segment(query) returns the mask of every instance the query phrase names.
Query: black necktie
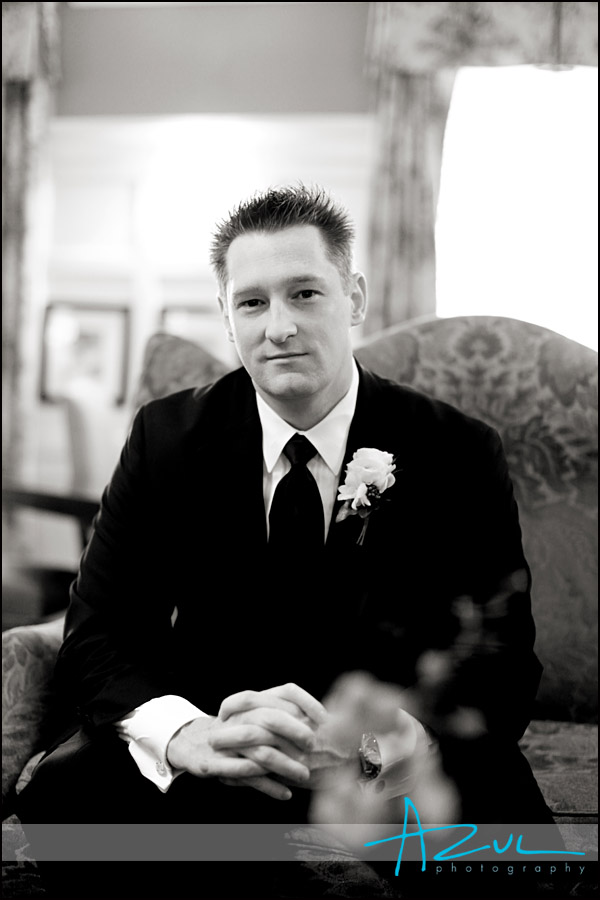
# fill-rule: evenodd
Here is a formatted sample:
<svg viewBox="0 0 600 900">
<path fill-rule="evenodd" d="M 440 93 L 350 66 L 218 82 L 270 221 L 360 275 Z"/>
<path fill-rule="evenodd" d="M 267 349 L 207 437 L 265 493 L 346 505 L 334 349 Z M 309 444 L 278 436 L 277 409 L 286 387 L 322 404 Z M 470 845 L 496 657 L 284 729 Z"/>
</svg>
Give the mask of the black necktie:
<svg viewBox="0 0 600 900">
<path fill-rule="evenodd" d="M 317 453 L 316 449 L 306 437 L 296 434 L 285 445 L 283 452 L 291 463 L 291 469 L 278 483 L 273 499 L 269 516 L 270 532 L 268 545 L 279 553 L 293 555 L 298 559 L 300 553 L 318 551 L 324 547 L 324 516 L 321 498 L 315 479 L 306 464 Z"/>
</svg>

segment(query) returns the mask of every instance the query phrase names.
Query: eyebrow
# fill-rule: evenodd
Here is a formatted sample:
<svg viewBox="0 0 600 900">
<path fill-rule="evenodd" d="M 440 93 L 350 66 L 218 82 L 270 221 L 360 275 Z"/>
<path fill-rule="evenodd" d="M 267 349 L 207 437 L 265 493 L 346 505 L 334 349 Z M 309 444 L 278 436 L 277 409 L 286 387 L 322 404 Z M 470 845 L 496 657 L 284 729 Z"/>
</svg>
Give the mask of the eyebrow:
<svg viewBox="0 0 600 900">
<path fill-rule="evenodd" d="M 322 288 L 325 288 L 325 281 L 321 277 L 310 274 L 292 276 L 283 280 L 283 286 L 288 287 L 292 287 L 296 285 L 310 283 Z M 264 292 L 264 287 L 258 286 L 251 286 L 235 291 L 232 295 L 232 299 L 236 299 L 245 296 L 253 294 L 260 294 Z"/>
</svg>

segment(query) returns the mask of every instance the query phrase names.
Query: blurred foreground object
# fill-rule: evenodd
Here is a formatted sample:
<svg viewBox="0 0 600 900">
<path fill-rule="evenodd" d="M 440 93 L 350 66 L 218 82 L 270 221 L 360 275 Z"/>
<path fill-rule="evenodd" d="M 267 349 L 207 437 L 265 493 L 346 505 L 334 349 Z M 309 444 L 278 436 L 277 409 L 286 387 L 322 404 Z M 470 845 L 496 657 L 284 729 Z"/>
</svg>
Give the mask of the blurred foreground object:
<svg viewBox="0 0 600 900">
<path fill-rule="evenodd" d="M 366 672 L 353 672 L 338 678 L 325 702 L 331 717 L 326 727 L 330 740 L 345 745 L 352 743 L 359 749 L 363 730 L 374 732 L 377 738 L 383 763 L 381 774 L 373 780 L 357 780 L 356 767 L 350 764 L 326 780 L 314 794 L 310 814 L 311 820 L 317 824 L 362 824 L 366 825 L 365 836 L 373 836 L 369 825 L 391 823 L 403 817 L 403 796 L 410 795 L 425 822 L 456 822 L 459 811 L 458 795 L 452 781 L 444 774 L 436 744 L 427 734 L 422 724 L 402 708 L 406 692 L 397 686 L 380 682 Z M 362 832 L 354 827 L 350 839 L 362 843 Z"/>
<path fill-rule="evenodd" d="M 462 705 L 464 678 L 468 676 L 474 660 L 485 670 L 486 663 L 510 649 L 505 637 L 510 599 L 527 589 L 528 577 L 524 570 L 510 575 L 487 602 L 478 604 L 468 597 L 457 598 L 452 611 L 457 627 L 448 648 L 426 650 L 417 660 L 417 682 L 408 689 L 380 682 L 367 672 L 349 672 L 336 681 L 324 702 L 332 718 L 326 727 L 331 742 L 359 747 L 364 732 L 373 732 L 379 745 L 383 767 L 377 778 L 357 782 L 356 769 L 349 765 L 338 775 L 328 778 L 314 796 L 310 817 L 315 823 L 380 824 L 395 822 L 404 819 L 404 797 L 409 796 L 423 822 L 448 824 L 460 821 L 461 799 L 455 784 L 445 771 L 438 741 L 447 738 L 464 745 L 487 735 L 485 719 L 480 710 Z M 360 838 L 360 830 L 354 829 L 353 838 Z"/>
</svg>

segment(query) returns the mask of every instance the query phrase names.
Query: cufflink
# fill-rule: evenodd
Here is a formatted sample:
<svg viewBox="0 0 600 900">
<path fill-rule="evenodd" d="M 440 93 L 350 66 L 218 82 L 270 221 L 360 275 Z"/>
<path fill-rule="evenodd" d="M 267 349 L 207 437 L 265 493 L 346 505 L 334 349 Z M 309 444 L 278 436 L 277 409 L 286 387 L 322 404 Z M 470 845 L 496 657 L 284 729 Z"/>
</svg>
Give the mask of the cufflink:
<svg viewBox="0 0 600 900">
<path fill-rule="evenodd" d="M 167 770 L 165 765 L 163 761 L 162 763 L 160 760 L 156 762 L 156 770 L 159 775 L 159 776 L 163 777 L 167 775 Z"/>
<path fill-rule="evenodd" d="M 377 739 L 373 733 L 366 733 L 362 735 L 361 743 L 358 749 L 358 753 L 361 769 L 361 779 L 365 781 L 370 781 L 376 779 L 380 774 L 382 770 L 382 759 Z"/>
</svg>

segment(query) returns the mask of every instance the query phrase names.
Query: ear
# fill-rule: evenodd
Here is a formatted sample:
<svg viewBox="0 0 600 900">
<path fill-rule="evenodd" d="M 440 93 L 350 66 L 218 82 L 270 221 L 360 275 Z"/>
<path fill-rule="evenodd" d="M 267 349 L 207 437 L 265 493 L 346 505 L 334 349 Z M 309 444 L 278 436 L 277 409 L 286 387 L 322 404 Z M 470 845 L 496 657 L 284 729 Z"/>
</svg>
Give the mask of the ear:
<svg viewBox="0 0 600 900">
<path fill-rule="evenodd" d="M 234 343 L 234 338 L 229 313 L 227 299 L 222 297 L 220 294 L 217 298 L 221 312 L 227 337 L 230 342 Z"/>
<path fill-rule="evenodd" d="M 367 288 L 365 276 L 362 273 L 358 272 L 353 275 L 354 281 L 354 285 L 350 295 L 352 307 L 351 322 L 352 327 L 364 323 L 367 307 Z"/>
</svg>

